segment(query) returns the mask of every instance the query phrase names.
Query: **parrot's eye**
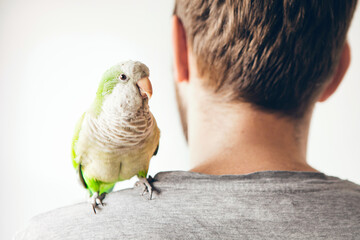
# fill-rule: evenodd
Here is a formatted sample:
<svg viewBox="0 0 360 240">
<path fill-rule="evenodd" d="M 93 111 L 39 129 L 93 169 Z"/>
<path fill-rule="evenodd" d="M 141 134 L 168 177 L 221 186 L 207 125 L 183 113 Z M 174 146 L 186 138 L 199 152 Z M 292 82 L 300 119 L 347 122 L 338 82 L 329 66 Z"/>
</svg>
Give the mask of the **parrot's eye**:
<svg viewBox="0 0 360 240">
<path fill-rule="evenodd" d="M 119 77 L 119 79 L 123 81 L 127 80 L 127 76 L 125 74 L 121 74 Z"/>
</svg>

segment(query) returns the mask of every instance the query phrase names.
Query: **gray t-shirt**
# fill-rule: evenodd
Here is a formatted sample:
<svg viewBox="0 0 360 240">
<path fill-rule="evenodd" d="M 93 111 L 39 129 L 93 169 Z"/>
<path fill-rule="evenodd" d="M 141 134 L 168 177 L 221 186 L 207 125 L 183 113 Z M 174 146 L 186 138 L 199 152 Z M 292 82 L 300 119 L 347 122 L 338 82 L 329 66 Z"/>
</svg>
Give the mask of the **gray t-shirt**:
<svg viewBox="0 0 360 240">
<path fill-rule="evenodd" d="M 104 200 L 105 206 L 94 214 L 89 203 L 81 203 L 58 209 L 36 216 L 31 220 L 26 229 L 17 234 L 15 240 L 30 239 L 148 239 L 260 239 L 360 239 L 360 186 L 353 183 L 319 173 L 276 171 L 258 172 L 245 175 L 225 175 L 219 176 L 180 171 L 158 173 L 153 184 L 159 193 L 154 193 L 153 200 L 148 200 L 140 195 L 141 190 L 136 188 L 122 190 L 108 194 Z"/>
</svg>

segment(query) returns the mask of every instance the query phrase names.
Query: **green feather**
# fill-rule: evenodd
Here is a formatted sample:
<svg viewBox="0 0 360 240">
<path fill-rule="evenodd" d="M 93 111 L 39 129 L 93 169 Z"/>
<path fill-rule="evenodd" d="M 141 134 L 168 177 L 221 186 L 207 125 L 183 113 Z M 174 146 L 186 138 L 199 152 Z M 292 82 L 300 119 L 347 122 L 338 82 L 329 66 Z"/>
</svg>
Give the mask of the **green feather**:
<svg viewBox="0 0 360 240">
<path fill-rule="evenodd" d="M 137 175 L 138 177 L 142 178 L 146 178 L 147 174 L 147 171 L 139 171 Z"/>
<path fill-rule="evenodd" d="M 75 132 L 73 138 L 71 147 L 72 147 L 71 151 L 72 163 L 74 168 L 78 170 L 79 162 L 76 161 L 77 154 L 76 156 L 75 147 L 77 142 L 79 138 L 79 133 L 80 135 L 81 128 L 85 115 L 85 113 L 83 113 L 81 117 L 78 121 L 75 127 Z"/>
<path fill-rule="evenodd" d="M 97 91 L 95 100 L 90 110 L 90 112 L 97 116 L 101 113 L 101 110 L 104 99 L 105 96 L 112 93 L 112 91 L 118 82 L 118 76 L 123 73 L 121 69 L 121 66 L 117 65 L 116 65 L 107 70 L 102 77 Z"/>
<path fill-rule="evenodd" d="M 108 193 L 112 191 L 116 183 L 117 182 L 112 183 L 108 183 L 100 181 L 94 178 L 91 178 L 87 177 L 82 171 L 82 175 L 84 180 L 86 184 L 88 189 L 89 189 L 90 195 L 91 196 L 96 192 L 100 193 L 98 194 L 100 195 L 103 193 Z"/>
</svg>

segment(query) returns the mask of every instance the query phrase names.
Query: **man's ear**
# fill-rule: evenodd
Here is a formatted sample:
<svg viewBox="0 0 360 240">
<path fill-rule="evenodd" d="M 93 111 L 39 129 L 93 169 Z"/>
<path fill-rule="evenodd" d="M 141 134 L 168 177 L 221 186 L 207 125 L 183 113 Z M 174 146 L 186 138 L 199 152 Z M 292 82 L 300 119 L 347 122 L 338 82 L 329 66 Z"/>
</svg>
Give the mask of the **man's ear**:
<svg viewBox="0 0 360 240">
<path fill-rule="evenodd" d="M 178 82 L 189 81 L 189 74 L 188 57 L 188 53 L 186 35 L 183 25 L 181 21 L 178 17 L 174 15 L 172 19 L 172 28 L 173 46 L 174 64 L 174 68 L 175 80 Z"/>
<path fill-rule="evenodd" d="M 322 102 L 326 100 L 333 94 L 340 84 L 350 64 L 350 58 L 351 60 L 350 53 L 350 47 L 347 41 L 346 41 L 343 49 L 341 55 L 340 60 L 334 75 L 331 81 L 326 87 L 317 101 Z"/>
</svg>

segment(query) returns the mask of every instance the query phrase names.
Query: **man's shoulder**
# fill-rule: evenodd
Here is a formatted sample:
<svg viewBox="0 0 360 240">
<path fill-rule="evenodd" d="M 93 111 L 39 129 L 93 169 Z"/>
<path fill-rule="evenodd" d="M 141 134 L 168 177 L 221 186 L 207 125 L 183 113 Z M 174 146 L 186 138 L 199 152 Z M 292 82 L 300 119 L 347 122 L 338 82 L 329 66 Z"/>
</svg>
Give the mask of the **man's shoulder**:
<svg viewBox="0 0 360 240">
<path fill-rule="evenodd" d="M 176 173 L 163 173 L 156 176 L 153 185 L 155 190 L 152 200 L 148 200 L 146 195 L 141 197 L 141 189 L 125 189 L 108 194 L 104 200 L 104 205 L 94 214 L 90 203 L 85 202 L 57 209 L 37 216 L 32 219 L 25 230 L 19 233 L 16 240 L 27 239 L 87 239 L 104 238 L 115 239 L 120 237 L 131 239 L 167 238 L 172 239 L 180 236 L 191 238 L 217 238 L 228 239 L 241 237 L 252 239 L 269 238 L 268 233 L 276 237 L 291 236 L 295 238 L 301 236 L 315 236 L 319 234 L 331 235 L 333 239 L 346 239 L 353 234 L 360 234 L 360 196 L 360 186 L 351 182 L 317 173 L 267 172 L 235 176 L 228 175 L 214 176 L 184 172 Z M 343 225 L 335 224 L 342 221 Z"/>
<path fill-rule="evenodd" d="M 99 206 L 96 210 L 96 215 L 93 211 L 91 204 L 88 202 L 83 202 L 63 207 L 44 213 L 38 215 L 32 218 L 28 223 L 26 228 L 16 234 L 15 240 L 32 239 L 94 239 L 97 233 L 102 234 L 98 237 L 103 238 L 107 231 L 103 229 L 107 229 L 109 233 L 113 233 L 115 229 L 111 229 L 114 222 L 129 225 L 128 223 L 135 223 L 142 214 L 141 213 L 147 204 L 148 198 L 140 195 L 140 192 L 134 189 L 126 189 L 114 192 L 107 195 L 104 200 L 104 206 Z"/>
</svg>

